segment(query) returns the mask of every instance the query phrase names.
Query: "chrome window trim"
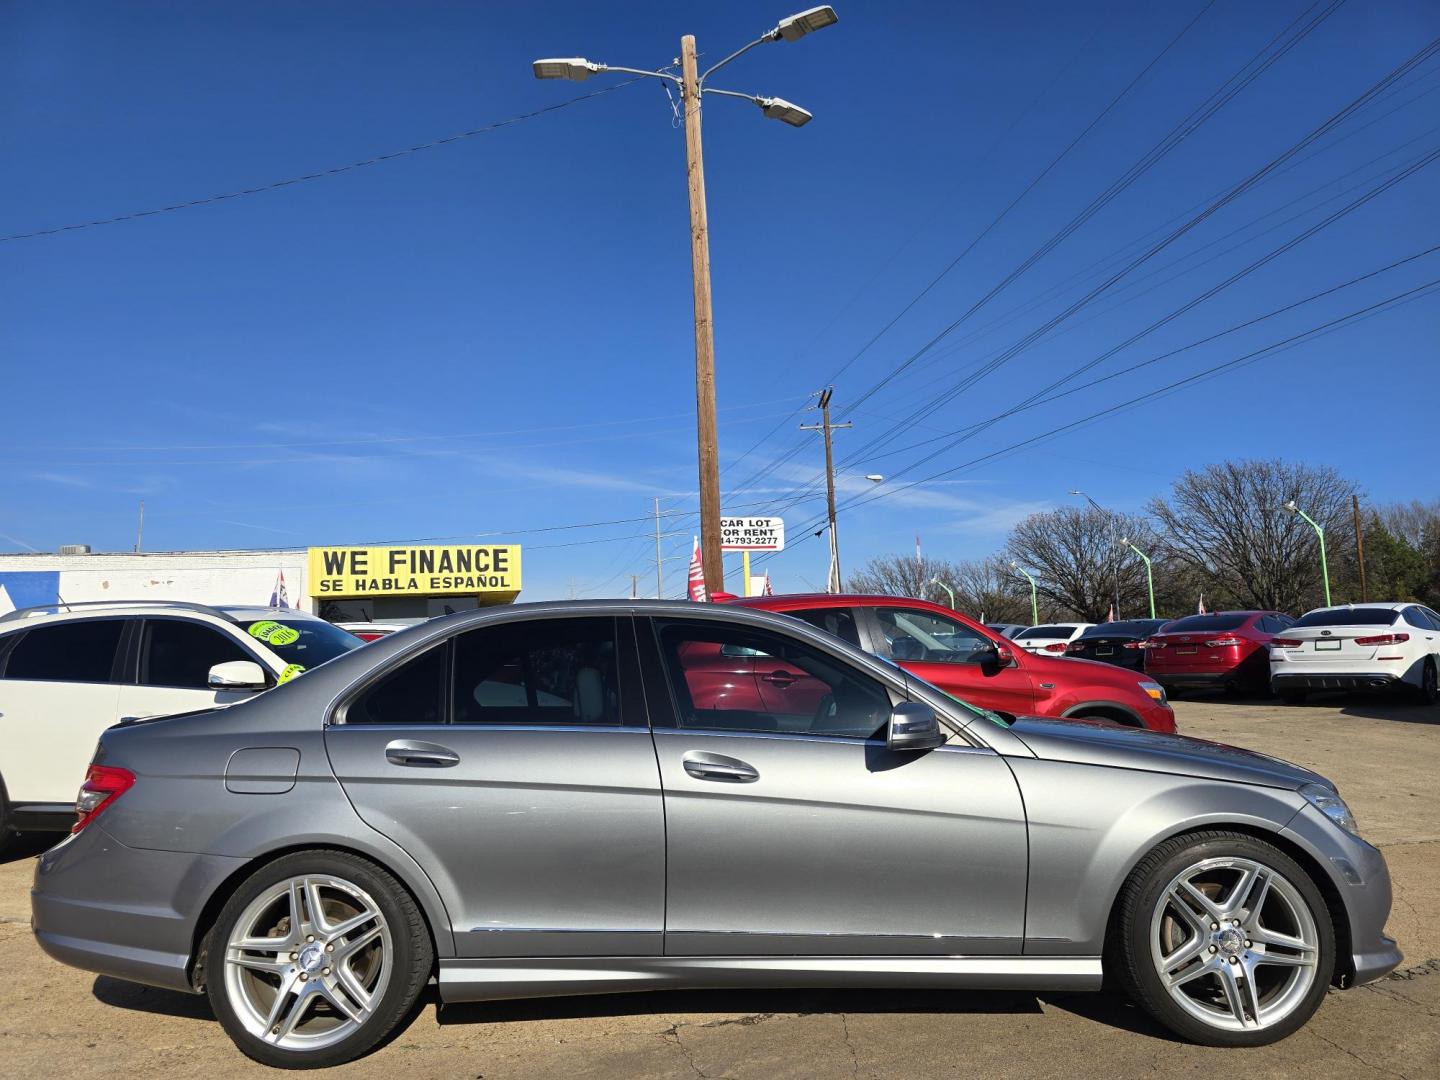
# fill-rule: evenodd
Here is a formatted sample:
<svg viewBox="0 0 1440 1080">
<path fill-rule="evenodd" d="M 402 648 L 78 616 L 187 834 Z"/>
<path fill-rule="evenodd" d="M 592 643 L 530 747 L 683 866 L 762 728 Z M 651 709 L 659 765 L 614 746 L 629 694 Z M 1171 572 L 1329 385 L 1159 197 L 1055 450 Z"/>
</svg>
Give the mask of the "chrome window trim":
<svg viewBox="0 0 1440 1080">
<path fill-rule="evenodd" d="M 649 735 L 649 729 L 614 725 L 559 724 L 517 724 L 451 723 L 419 724 L 402 723 L 388 724 L 360 724 L 348 725 L 343 722 L 332 726 L 347 727 L 363 731 L 392 731 L 443 730 L 526 732 L 597 733 Z"/>
<path fill-rule="evenodd" d="M 857 746 L 869 746 L 886 747 L 885 739 L 849 736 L 810 734 L 798 732 L 746 731 L 731 729 L 690 728 L 655 728 L 654 735 L 723 737 L 732 738 L 751 738 L 812 743 L 819 742 Z M 935 752 L 948 752 L 998 754 L 993 748 L 988 747 L 948 744 L 931 749 Z"/>
</svg>

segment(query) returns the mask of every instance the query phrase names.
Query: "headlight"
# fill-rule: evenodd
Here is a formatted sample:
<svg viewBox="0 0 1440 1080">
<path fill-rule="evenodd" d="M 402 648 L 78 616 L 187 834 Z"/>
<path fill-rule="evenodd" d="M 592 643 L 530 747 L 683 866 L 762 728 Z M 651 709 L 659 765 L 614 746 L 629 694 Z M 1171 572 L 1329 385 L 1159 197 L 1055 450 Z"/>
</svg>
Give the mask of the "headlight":
<svg viewBox="0 0 1440 1080">
<path fill-rule="evenodd" d="M 1168 704 L 1165 689 L 1159 684 L 1149 680 L 1143 680 L 1138 683 L 1140 689 L 1151 698 L 1162 705 Z"/>
<path fill-rule="evenodd" d="M 1359 836 L 1358 825 L 1352 812 L 1334 789 L 1317 784 L 1310 784 L 1300 788 L 1300 794 L 1312 805 L 1336 824 L 1352 835 Z"/>
</svg>

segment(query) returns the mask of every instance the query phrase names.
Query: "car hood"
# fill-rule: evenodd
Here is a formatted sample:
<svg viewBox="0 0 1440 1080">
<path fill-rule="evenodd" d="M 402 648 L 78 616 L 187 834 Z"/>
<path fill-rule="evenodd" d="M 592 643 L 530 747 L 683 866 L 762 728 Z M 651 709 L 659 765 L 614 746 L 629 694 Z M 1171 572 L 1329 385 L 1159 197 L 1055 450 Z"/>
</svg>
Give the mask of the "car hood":
<svg viewBox="0 0 1440 1080">
<path fill-rule="evenodd" d="M 1068 657 L 1040 653 L 1027 656 L 1025 665 L 1032 675 L 1049 677 L 1074 679 L 1083 668 L 1085 681 L 1096 684 L 1106 684 L 1134 690 L 1142 679 L 1141 673 L 1117 667 L 1111 664 L 1077 657 Z"/>
<path fill-rule="evenodd" d="M 1009 729 L 1040 759 L 1149 771 L 1290 789 L 1314 783 L 1333 788 L 1333 783 L 1315 772 L 1284 760 L 1224 744 L 1182 736 L 1095 722 L 1021 717 Z"/>
</svg>

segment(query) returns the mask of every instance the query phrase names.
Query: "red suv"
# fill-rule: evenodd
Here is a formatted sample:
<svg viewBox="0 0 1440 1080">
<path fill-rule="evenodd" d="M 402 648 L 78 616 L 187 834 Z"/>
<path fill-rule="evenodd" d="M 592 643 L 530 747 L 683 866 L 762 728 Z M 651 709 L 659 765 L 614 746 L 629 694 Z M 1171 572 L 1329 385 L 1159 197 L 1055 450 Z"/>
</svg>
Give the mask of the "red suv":
<svg viewBox="0 0 1440 1080">
<path fill-rule="evenodd" d="M 1269 694 L 1269 643 L 1273 637 L 1294 624 L 1294 618 L 1275 611 L 1226 611 L 1189 616 L 1170 623 L 1144 643 L 1144 671 L 1171 692 L 1193 688 L 1211 688 Z"/>
<path fill-rule="evenodd" d="M 792 615 L 893 663 L 960 699 L 1000 712 L 1077 719 L 1101 719 L 1164 732 L 1175 732 L 1175 720 L 1162 687 L 1140 675 L 1102 663 L 1033 654 L 1012 647 L 1014 643 L 955 611 L 923 600 L 880 595 L 809 594 L 759 597 L 733 601 L 739 604 Z M 716 646 L 714 681 L 725 693 L 753 695 L 761 711 L 775 711 L 778 697 L 809 694 L 809 675 L 762 654 L 725 656 L 723 647 Z"/>
</svg>

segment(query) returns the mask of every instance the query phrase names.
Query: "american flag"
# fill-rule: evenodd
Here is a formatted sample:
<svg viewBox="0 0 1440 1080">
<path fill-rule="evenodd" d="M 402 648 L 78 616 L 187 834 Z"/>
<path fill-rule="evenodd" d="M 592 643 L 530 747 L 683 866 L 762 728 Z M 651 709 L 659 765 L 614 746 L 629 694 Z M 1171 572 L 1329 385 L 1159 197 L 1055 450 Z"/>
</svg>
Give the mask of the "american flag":
<svg viewBox="0 0 1440 1080">
<path fill-rule="evenodd" d="M 1207 613 L 1202 592 L 1199 597 L 1197 608 L 1197 613 L 1202 615 Z"/>
<path fill-rule="evenodd" d="M 770 575 L 768 571 L 765 575 L 762 595 L 767 596 L 774 596 Z"/>
<path fill-rule="evenodd" d="M 697 536 L 694 540 L 692 559 L 690 563 L 688 577 L 688 597 L 691 601 L 704 602 L 708 600 L 700 549 Z"/>
<path fill-rule="evenodd" d="M 282 569 L 277 574 L 277 578 L 272 593 L 269 604 L 270 608 L 289 608 L 287 591 Z"/>
</svg>

